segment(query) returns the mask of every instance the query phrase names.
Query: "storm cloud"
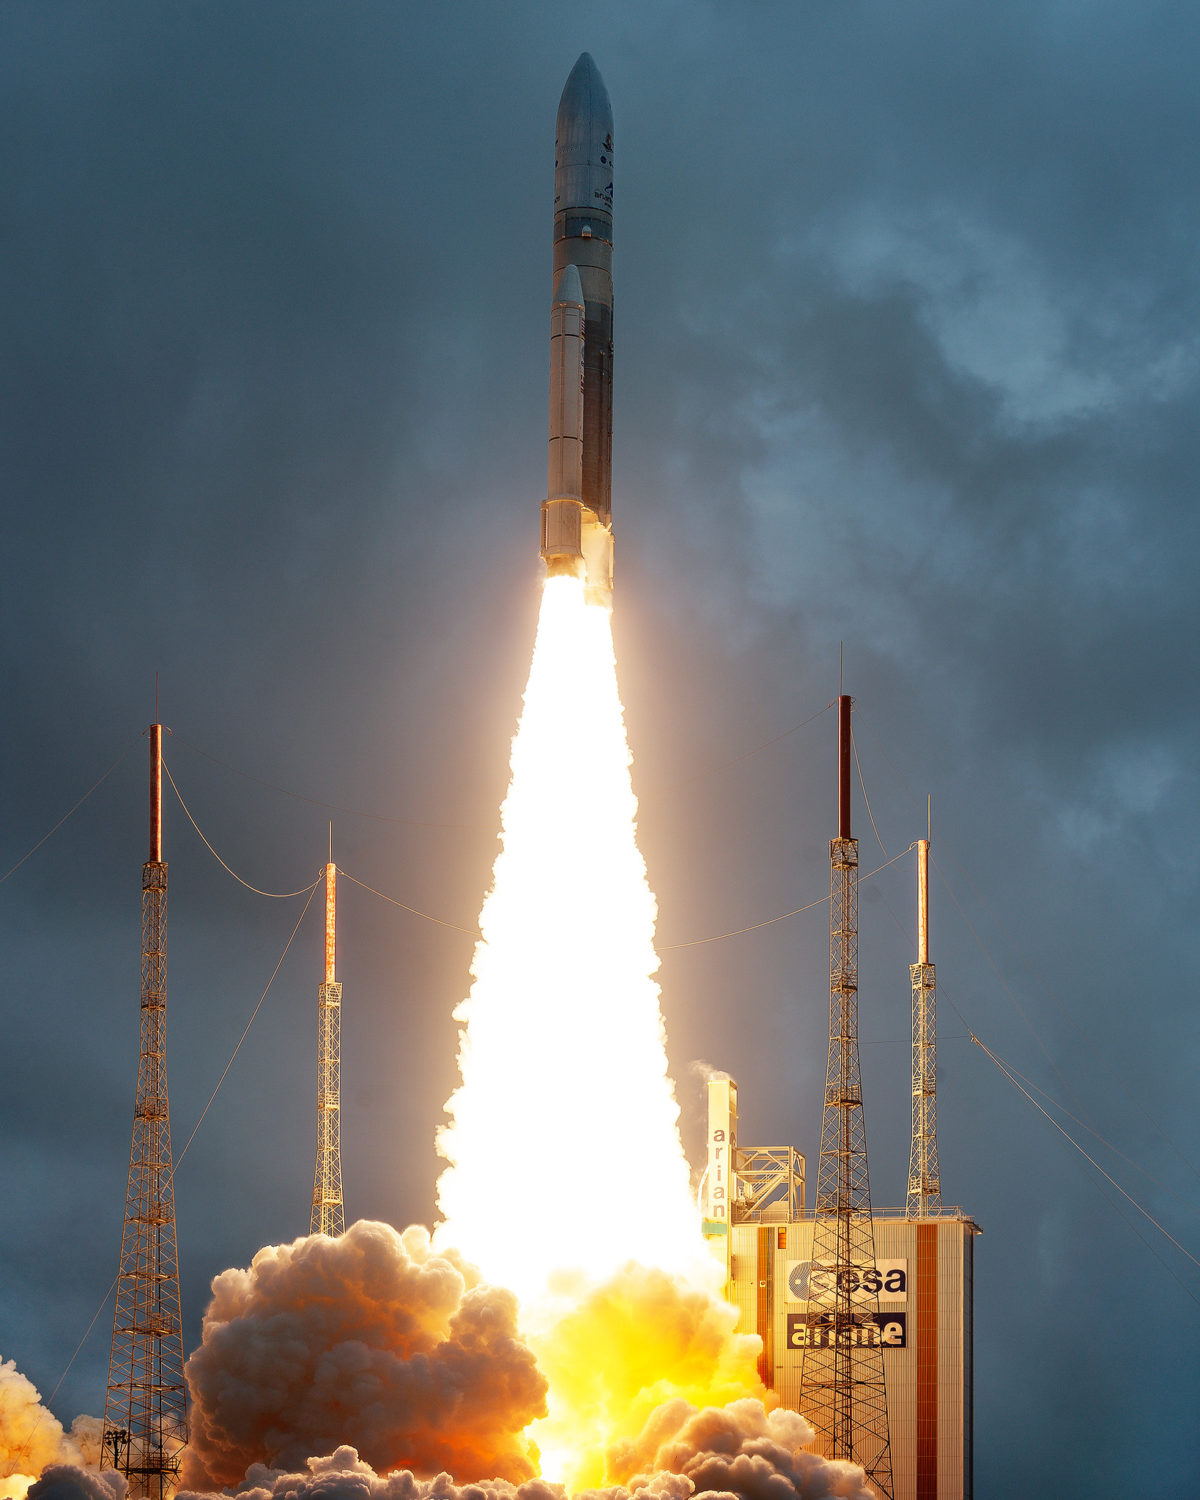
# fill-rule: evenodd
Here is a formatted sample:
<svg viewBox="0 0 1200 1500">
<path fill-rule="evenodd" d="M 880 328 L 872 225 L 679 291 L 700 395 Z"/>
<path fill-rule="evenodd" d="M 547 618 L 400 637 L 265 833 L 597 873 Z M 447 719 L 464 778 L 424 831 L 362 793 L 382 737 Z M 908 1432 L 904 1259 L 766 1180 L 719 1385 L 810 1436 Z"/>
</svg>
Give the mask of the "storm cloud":
<svg viewBox="0 0 1200 1500">
<path fill-rule="evenodd" d="M 738 1079 L 745 1142 L 795 1142 L 815 1172 L 828 1018 L 825 912 L 754 926 L 824 896 L 833 810 L 832 723 L 841 645 L 871 821 L 855 795 L 864 873 L 923 835 L 932 793 L 942 1191 L 976 1216 L 976 1491 L 1125 1494 L 1143 1481 L 1133 1434 L 1154 1432 L 1162 1486 L 1193 1482 L 1196 1268 L 1077 1155 L 970 1041 L 968 1028 L 1102 1138 L 1088 1149 L 1194 1255 L 1197 1239 L 1196 1021 L 1198 528 L 1200 26 L 1190 9 L 1157 1 L 863 4 L 687 2 L 646 5 L 228 3 L 98 6 L 50 0 L 0 10 L 3 557 L 3 875 L 117 761 L 111 776 L 0 888 L 8 980 L 0 1095 L 8 1175 L 0 1346 L 43 1392 L 61 1377 L 117 1269 L 137 1052 L 140 864 L 145 857 L 145 727 L 158 673 L 168 762 L 198 823 L 231 866 L 261 890 L 291 891 L 311 881 L 329 846 L 349 874 L 452 927 L 424 921 L 343 883 L 343 1149 L 347 1214 L 404 1225 L 430 1216 L 441 1105 L 454 1087 L 454 1021 L 485 889 L 536 608 L 538 507 L 544 491 L 553 121 L 561 83 L 584 48 L 602 69 L 617 119 L 614 497 L 617 647 L 647 868 L 657 897 L 668 1050 L 695 1159 L 704 1098 L 686 1065 L 699 1056 Z M 311 1202 L 318 927 L 310 912 L 176 1179 L 186 1345 L 195 1348 L 212 1277 L 304 1232 Z M 175 1138 L 187 1141 L 300 913 L 235 886 L 167 798 L 171 890 L 168 1048 Z M 908 1154 L 912 873 L 904 860 L 862 885 L 860 1000 L 873 1201 L 902 1202 Z M 54 1399 L 61 1418 L 100 1409 L 109 1347 L 103 1315 Z M 553 1202 L 531 1143 L 513 1142 L 513 1234 L 530 1233 Z M 615 1166 L 597 1214 L 637 1213 L 635 1173 Z"/>
</svg>

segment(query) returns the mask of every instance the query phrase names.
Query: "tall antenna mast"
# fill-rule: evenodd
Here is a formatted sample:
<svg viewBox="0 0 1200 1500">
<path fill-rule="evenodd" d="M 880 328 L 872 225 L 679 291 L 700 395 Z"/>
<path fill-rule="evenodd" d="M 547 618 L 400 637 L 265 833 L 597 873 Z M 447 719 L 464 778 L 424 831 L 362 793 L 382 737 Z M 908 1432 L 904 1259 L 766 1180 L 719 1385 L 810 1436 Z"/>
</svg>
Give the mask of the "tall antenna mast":
<svg viewBox="0 0 1200 1500">
<path fill-rule="evenodd" d="M 936 1131 L 936 996 L 935 967 L 929 960 L 929 904 L 928 873 L 930 838 L 917 842 L 917 961 L 910 966 L 912 997 L 912 1135 L 907 1197 L 907 1216 L 910 1220 L 936 1214 L 941 1205 L 941 1198 Z"/>
<path fill-rule="evenodd" d="M 858 1044 L 857 962 L 858 846 L 851 833 L 851 697 L 838 694 L 838 836 L 831 841 L 830 1033 L 808 1296 L 809 1324 L 803 1355 L 799 1408 L 816 1429 L 815 1445 L 825 1456 L 859 1463 L 878 1495 L 893 1500 L 892 1468 L 878 1302 L 874 1244 Z"/>
<path fill-rule="evenodd" d="M 161 723 L 150 725 L 150 857 L 143 867 L 140 1041 L 139 1069 L 103 1431 L 101 1466 L 115 1468 L 127 1477 L 129 1497 L 167 1500 L 177 1486 L 181 1453 L 188 1437 L 181 1318 L 165 1044 L 166 994 L 167 866 L 162 860 L 161 792 L 162 788 Z"/>
<path fill-rule="evenodd" d="M 324 868 L 325 903 L 324 980 L 318 991 L 317 1140 L 310 1232 L 339 1237 L 345 1229 L 340 1154 L 340 1021 L 342 985 L 335 979 L 336 957 L 336 867 L 331 859 L 332 833 L 330 826 L 330 860 Z"/>
</svg>

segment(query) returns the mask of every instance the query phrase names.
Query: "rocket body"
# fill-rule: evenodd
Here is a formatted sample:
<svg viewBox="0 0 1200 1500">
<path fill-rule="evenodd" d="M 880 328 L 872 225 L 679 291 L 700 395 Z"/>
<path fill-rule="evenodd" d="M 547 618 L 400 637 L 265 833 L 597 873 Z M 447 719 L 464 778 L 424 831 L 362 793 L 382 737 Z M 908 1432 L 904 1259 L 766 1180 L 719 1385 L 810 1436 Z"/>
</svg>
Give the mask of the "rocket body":
<svg viewBox="0 0 1200 1500">
<path fill-rule="evenodd" d="M 611 459 L 613 364 L 612 318 L 613 176 L 613 121 L 608 94 L 592 57 L 584 52 L 569 75 L 560 101 L 556 123 L 553 283 L 551 323 L 551 392 L 548 489 L 542 516 L 542 553 L 550 573 L 567 572 L 585 577 L 590 601 L 612 604 Z"/>
</svg>

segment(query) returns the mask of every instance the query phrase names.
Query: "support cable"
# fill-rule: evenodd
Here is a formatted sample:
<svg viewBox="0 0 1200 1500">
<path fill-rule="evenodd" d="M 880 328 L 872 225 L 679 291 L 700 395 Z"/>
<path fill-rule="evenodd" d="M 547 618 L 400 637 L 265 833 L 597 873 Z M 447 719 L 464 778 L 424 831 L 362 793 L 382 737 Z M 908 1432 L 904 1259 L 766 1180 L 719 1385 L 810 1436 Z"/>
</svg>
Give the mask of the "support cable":
<svg viewBox="0 0 1200 1500">
<path fill-rule="evenodd" d="M 1074 1099 L 1082 1111 L 1083 1105 L 1067 1081 L 1026 1011 L 1004 979 L 999 969 L 963 909 L 954 891 L 942 876 L 943 881 L 960 915 L 991 968 L 1017 1010 L 1019 1015 L 1066 1092 Z M 878 738 L 871 733 L 892 770 L 910 797 L 914 796 L 880 745 Z M 931 858 L 931 863 L 941 876 L 941 871 L 936 861 Z M 866 723 L 859 711 L 860 722 Z"/>
<path fill-rule="evenodd" d="M 1185 1207 L 1191 1209 L 1195 1207 L 1194 1201 L 1179 1193 L 1168 1184 L 1155 1177 L 1137 1162 L 1104 1136 L 1083 1118 L 1073 1114 L 1047 1091 L 1010 1064 L 1005 1064 L 1008 1071 L 1030 1089 L 1040 1095 L 1070 1120 L 1082 1128 L 1139 1174 Z M 968 1032 L 969 1039 L 979 1046 L 985 1046 L 977 1037 Z M 961 1014 L 950 1001 L 957 1014 Z"/>
<path fill-rule="evenodd" d="M 162 762 L 163 769 L 185 814 L 205 846 L 223 868 L 240 884 L 254 893 L 273 899 L 289 899 L 305 893 L 311 894 L 320 882 L 320 877 L 311 884 L 288 893 L 279 893 L 263 890 L 252 885 L 235 872 L 218 853 L 199 827 L 181 795 L 164 758 Z"/>
<path fill-rule="evenodd" d="M 383 823 L 440 830 L 474 831 L 474 825 L 424 821 L 380 814 L 373 812 L 344 806 L 296 792 L 241 769 L 205 751 L 196 745 L 176 734 L 175 741 L 186 746 L 198 755 L 232 773 L 258 785 L 277 792 L 287 797 L 324 809 Z"/>
<path fill-rule="evenodd" d="M 332 811 L 383 823 L 441 830 L 474 831 L 476 825 L 420 820 L 398 817 L 332 803 L 322 799 L 299 793 L 246 771 L 211 754 L 178 734 L 174 734 L 175 743 L 184 745 L 203 758 L 244 779 L 293 799 Z M 815 713 L 798 723 L 728 760 L 700 771 L 688 778 L 658 787 L 659 791 L 688 786 L 699 780 L 727 769 L 773 746 L 814 722 L 833 706 L 832 701 Z"/>
<path fill-rule="evenodd" d="M 49 1412 L 50 1405 L 91 1333 L 100 1315 L 106 1308 L 120 1278 L 120 1272 L 114 1277 L 106 1293 L 53 1389 L 42 1404 L 44 1411 Z M 41 1419 L 39 1416 L 30 1432 L 25 1444 L 16 1456 L 27 1456 Z"/>
<path fill-rule="evenodd" d="M 739 929 L 696 940 L 668 945 L 656 945 L 654 952 L 661 953 L 704 945 L 758 930 L 829 903 L 830 897 L 827 895 L 821 898 L 794 910 Z M 897 862 L 916 847 L 914 842 L 906 849 L 861 877 L 859 881 L 868 879 Z"/>
<path fill-rule="evenodd" d="M 758 930 L 827 904 L 830 898 L 826 895 L 797 909 L 742 928 L 687 942 L 656 946 L 654 952 L 661 953 L 704 945 Z M 425 913 L 386 894 L 358 879 L 339 866 L 339 875 L 398 908 L 422 919 L 478 939 L 484 938 L 478 928 L 468 928 Z M 862 876 L 863 881 L 868 879 L 900 860 L 914 848 L 914 844 Z"/>
<path fill-rule="evenodd" d="M 1144 1167 L 1139 1167 L 1134 1159 L 1126 1156 L 1124 1151 L 1120 1151 L 1113 1143 L 1101 1136 L 1100 1131 L 1095 1130 L 1078 1116 L 1074 1115 L 1057 1101 L 1049 1094 L 1047 1094 L 1046 1089 L 1038 1088 L 1037 1083 L 1032 1083 L 1032 1080 L 1026 1079 L 1025 1074 L 1017 1073 L 1016 1068 L 1011 1068 L 1011 1073 L 1016 1074 L 1017 1079 L 1021 1079 L 1028 1084 L 1030 1089 L 1037 1089 L 1037 1092 L 1052 1103 L 1055 1109 L 1061 1110 L 1068 1118 L 1080 1125 L 1100 1142 L 1125 1161 L 1137 1172 L 1142 1173 L 1143 1178 L 1147 1178 L 1156 1185 L 1184 1204 L 1185 1208 L 1191 1208 L 1190 1202 L 1174 1190 L 1151 1176 Z M 1112 1198 L 1108 1201 L 1113 1204 L 1113 1211 L 1120 1215 L 1125 1224 L 1133 1235 L 1142 1242 L 1158 1263 L 1176 1283 L 1178 1283 L 1191 1299 L 1198 1304 L 1200 1304 L 1200 1298 L 1197 1298 L 1196 1293 L 1180 1275 L 1176 1271 L 1175 1266 L 1170 1265 L 1163 1258 L 1158 1250 L 1158 1245 L 1153 1242 L 1145 1236 L 1134 1218 L 1131 1218 L 1127 1211 L 1122 1207 L 1121 1203 L 1113 1203 Z M 971 1041 L 990 1055 L 993 1056 L 980 1040 L 972 1029 L 968 1021 L 954 1000 L 947 992 L 944 986 L 941 986 L 941 997 L 950 1007 L 965 1027 L 962 1037 L 952 1038 L 939 1038 L 939 1040 L 958 1041 Z M 904 933 L 904 928 L 903 924 L 895 913 L 891 908 L 891 904 L 886 897 L 882 897 L 883 907 L 891 918 L 898 932 Z M 975 941 L 980 942 L 980 947 L 984 954 L 984 957 L 989 957 L 989 963 L 992 963 L 993 972 L 997 967 L 992 961 L 978 938 L 975 934 Z M 1066 1136 L 1073 1146 L 1076 1146 L 1077 1150 L 1083 1155 L 1088 1155 L 1070 1136 Z M 1068 1092 L 1073 1098 L 1077 1096 L 1068 1087 Z M 1136 1205 L 1140 1212 L 1145 1212 L 1145 1209 L 1140 1209 L 1140 1205 Z M 1064 1131 L 1061 1131 L 1062 1134 L 1068 1134 Z M 962 907 L 958 908 L 962 913 Z M 1000 982 L 1004 985 L 1004 979 Z M 1009 1082 L 1015 1082 L 1011 1078 Z M 1087 1160 L 1092 1161 L 1091 1156 Z M 1103 1190 L 1099 1190 L 1106 1196 Z M 945 883 L 945 876 L 942 877 Z M 947 890 L 951 887 L 947 885 Z M 1079 1109 L 1083 1109 L 1082 1105 Z"/>
<path fill-rule="evenodd" d="M 304 907 L 225 1067 L 186 1142 L 176 1159 L 169 1179 L 172 1186 L 179 1168 L 225 1080 L 279 972 L 311 902 L 318 881 L 309 892 L 309 898 Z M 121 1277 L 117 1272 L 79 1342 L 49 1395 L 42 1404 L 45 1412 L 49 1413 L 50 1406 L 92 1331 L 101 1313 L 105 1310 Z M 28 1453 L 41 1418 L 39 1416 L 18 1456 Z"/>
<path fill-rule="evenodd" d="M 339 865 L 338 874 L 344 879 L 348 880 L 375 895 L 386 902 L 422 919 L 478 939 L 483 937 L 478 928 L 468 928 L 444 920 L 423 912 L 383 893 L 356 878 Z"/>
<path fill-rule="evenodd" d="M 1 885 L 13 874 L 70 818 L 137 746 L 136 741 L 123 752 L 64 815 L 0 878 Z"/>
<path fill-rule="evenodd" d="M 311 903 L 317 887 L 321 882 L 317 881 L 308 891 L 308 898 L 276 964 L 216 1085 L 178 1157 L 172 1177 L 185 1156 L 227 1076 L 270 990 Z"/>
<path fill-rule="evenodd" d="M 866 789 L 858 753 L 856 738 L 851 731 L 851 744 L 860 786 L 871 826 L 877 841 L 886 859 L 887 852 L 876 826 Z"/>
<path fill-rule="evenodd" d="M 823 716 L 834 704 L 835 700 L 831 700 L 825 706 L 796 725 L 777 734 L 756 746 L 741 753 L 731 759 L 706 768 L 685 779 L 671 782 L 658 787 L 656 791 L 675 790 L 689 786 L 706 777 L 727 769 L 775 745 Z"/>
<path fill-rule="evenodd" d="M 1163 1225 L 1113 1178 L 1049 1113 L 1018 1080 L 1018 1076 L 989 1048 L 972 1032 L 971 1039 L 983 1051 L 1018 1090 L 1081 1155 L 1140 1213 L 1191 1262 L 1200 1268 L 1200 1260 L 1183 1246 Z"/>
<path fill-rule="evenodd" d="M 966 926 L 1001 986 L 1008 995 L 1021 1018 L 1067 1094 L 1071 1097 L 1082 1112 L 1086 1113 L 1085 1107 L 1052 1056 L 1026 1011 L 1005 979 L 994 959 L 963 909 L 953 889 L 946 880 L 936 860 L 930 859 Z"/>
<path fill-rule="evenodd" d="M 1010 1065 L 1006 1065 L 1013 1074 L 1071 1120 L 1084 1129 L 1098 1141 L 1150 1182 L 1188 1208 L 1193 1208 L 1193 1202 L 1153 1175 L 1104 1136 L 1085 1119 L 1072 1113 L 1049 1093 Z M 970 1040 L 981 1047 L 985 1046 L 972 1031 L 961 1010 L 943 985 L 939 983 L 939 994 L 951 1007 L 965 1028 L 963 1033 L 950 1036 L 939 1035 L 939 1044 L 945 1040 Z M 882 904 L 899 932 L 903 934 L 907 931 L 885 896 L 881 896 Z M 909 1042 L 909 1038 L 877 1039 L 860 1045 L 899 1044 Z"/>
<path fill-rule="evenodd" d="M 961 905 L 953 888 L 946 879 L 944 874 L 934 861 L 934 866 L 938 873 L 944 887 L 950 895 L 959 913 L 984 957 L 993 971 L 1001 986 L 1008 995 L 1014 1006 L 1033 1036 L 1043 1054 L 1047 1059 L 1052 1069 L 1058 1078 L 1068 1096 L 1075 1102 L 1082 1114 L 1086 1116 L 1087 1112 L 1077 1093 L 1067 1081 L 1048 1051 L 1025 1011 L 1017 999 L 1015 994 L 1001 973 L 996 962 L 984 944 L 974 926 L 967 917 Z M 1178 1276 L 1173 1267 L 1168 1264 L 1159 1253 L 1156 1246 L 1142 1234 L 1135 1221 L 1131 1220 L 1125 1211 L 1119 1203 L 1114 1203 L 1113 1206 L 1115 1210 L 1125 1221 L 1131 1230 L 1141 1241 L 1167 1271 L 1188 1294 L 1194 1301 L 1200 1301 L 1193 1292 L 1182 1279 Z M 985 1052 L 995 1060 L 995 1056 L 974 1035 L 956 1003 L 947 996 L 948 1000 L 955 1012 L 967 1027 L 971 1035 L 971 1040 L 981 1046 Z M 1053 1119 L 1052 1122 L 1056 1127 L 1090 1162 L 1092 1159 L 1075 1140 L 1056 1123 Z M 1095 1129 L 1088 1125 L 1083 1121 L 1079 1121 L 1099 1139 L 1104 1140 Z M 1114 1180 L 1097 1165 L 1094 1161 L 1093 1163 L 1111 1183 Z M 1134 1200 L 1130 1199 L 1139 1210 L 1141 1212 L 1146 1213 Z M 1015 1079 L 1010 1078 L 1009 1082 L 1013 1082 L 1016 1087 L 1020 1088 Z M 1117 1189 L 1125 1195 L 1123 1196 L 1129 1197 L 1129 1195 L 1124 1193 L 1124 1189 Z M 1149 1176 L 1149 1174 L 1144 1173 L 1144 1169 L 1138 1168 L 1139 1171 L 1143 1171 L 1143 1175 Z M 1160 1132 L 1166 1139 L 1165 1132 L 1162 1132 L 1160 1127 L 1155 1127 L 1160 1129 Z M 1065 1013 L 1065 1007 L 1060 1007 Z M 1108 1145 L 1108 1141 L 1104 1141 L 1104 1144 Z M 954 863 L 958 864 L 957 859 Z M 1079 1030 L 1078 1025 L 1075 1029 Z M 1020 1092 L 1024 1093 L 1023 1088 Z M 1061 1104 L 1057 1107 L 1062 1108 Z M 1044 1109 L 1040 1112 L 1045 1113 Z M 1123 1156 L 1123 1153 L 1117 1153 Z M 1041 1106 L 1037 1106 L 1040 1110 Z"/>
<path fill-rule="evenodd" d="M 943 835 L 939 835 L 939 847 L 945 848 L 974 895 L 1036 982 L 1054 1003 L 1127 1098 L 1194 1176 L 1200 1179 L 1200 1169 L 1193 1163 L 1134 1093 L 1121 1075 L 1108 1061 L 1053 988 L 1041 975 L 975 885 Z M 856 715 L 867 729 L 902 789 L 919 806 L 919 801 L 888 755 L 886 749 L 859 710 Z M 1007 983 L 1001 977 L 1001 982 L 1057 1074 L 1057 1069 L 1028 1018 L 1021 1009 Z M 940 868 L 940 876 L 961 914 L 962 909 Z M 968 921 L 968 926 L 999 977 L 999 972 Z M 1068 1085 L 1066 1090 L 1074 1096 Z"/>
<path fill-rule="evenodd" d="M 1130 1232 L 1138 1239 L 1191 1300 L 1200 1304 L 1200 1299 L 1193 1289 L 1164 1257 L 1156 1241 L 1147 1237 L 1137 1221 L 1127 1211 L 1120 1202 L 1113 1199 L 1106 1189 L 1097 1184 L 1098 1189 L 1125 1223 Z M 946 994 L 945 998 L 967 1029 L 969 1038 L 973 1043 L 977 1040 L 965 1020 L 959 1007 L 950 996 Z M 1077 1144 L 1072 1140 L 1071 1145 Z"/>
</svg>

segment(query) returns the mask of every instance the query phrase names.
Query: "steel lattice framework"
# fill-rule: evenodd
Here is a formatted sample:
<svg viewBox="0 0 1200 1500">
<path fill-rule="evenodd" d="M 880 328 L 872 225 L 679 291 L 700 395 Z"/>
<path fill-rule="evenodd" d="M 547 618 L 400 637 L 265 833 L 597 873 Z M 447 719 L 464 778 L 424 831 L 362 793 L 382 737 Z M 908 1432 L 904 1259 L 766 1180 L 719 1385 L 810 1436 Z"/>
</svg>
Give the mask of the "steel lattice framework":
<svg viewBox="0 0 1200 1500">
<path fill-rule="evenodd" d="M 325 977 L 318 994 L 317 1139 L 310 1232 L 339 1237 L 345 1229 L 340 1154 L 340 1028 L 342 984 L 334 979 L 336 944 L 336 868 L 331 861 L 325 868 L 326 898 Z"/>
<path fill-rule="evenodd" d="M 849 821 L 850 699 L 839 697 L 839 836 L 831 841 L 830 1032 L 808 1298 L 809 1331 L 803 1354 L 800 1409 L 817 1431 L 815 1446 L 826 1456 L 860 1463 L 876 1492 L 890 1500 L 893 1493 L 891 1455 L 877 1295 L 868 1289 L 876 1267 L 858 1043 L 858 848 Z"/>
<path fill-rule="evenodd" d="M 936 1125 L 936 993 L 935 966 L 929 962 L 928 933 L 928 864 L 929 842 L 927 838 L 918 842 L 918 961 L 910 966 L 912 993 L 912 1135 L 907 1194 L 907 1218 L 920 1218 L 941 1212 L 941 1197 Z"/>
<path fill-rule="evenodd" d="M 161 859 L 161 725 L 151 725 L 151 858 L 143 867 L 140 1041 L 139 1069 L 105 1411 L 101 1463 L 126 1475 L 129 1496 L 166 1500 L 178 1483 L 180 1457 L 188 1437 L 165 1043 L 166 1000 L 167 866 Z"/>
</svg>

